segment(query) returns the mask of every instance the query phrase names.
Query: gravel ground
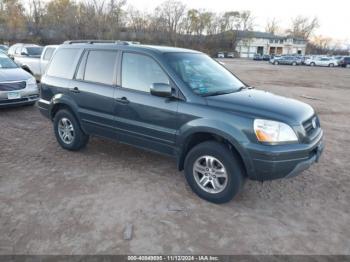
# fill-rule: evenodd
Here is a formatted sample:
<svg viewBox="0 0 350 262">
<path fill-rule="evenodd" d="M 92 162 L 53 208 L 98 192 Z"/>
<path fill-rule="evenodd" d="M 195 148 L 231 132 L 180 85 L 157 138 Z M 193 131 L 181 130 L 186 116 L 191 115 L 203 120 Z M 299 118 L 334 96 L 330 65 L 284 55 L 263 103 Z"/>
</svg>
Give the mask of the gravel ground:
<svg viewBox="0 0 350 262">
<path fill-rule="evenodd" d="M 42 117 L 34 106 L 0 110 L 0 254 L 153 254 L 157 253 L 180 254 L 350 254 L 350 193 L 350 138 L 346 132 L 350 130 L 350 70 L 338 68 L 320 68 L 281 66 L 273 66 L 266 63 L 243 60 L 223 60 L 228 68 L 250 85 L 310 103 L 319 113 L 326 136 L 326 148 L 319 164 L 313 166 L 298 177 L 262 183 L 247 181 L 241 194 L 228 204 L 217 205 L 206 202 L 194 195 L 186 184 L 182 173 L 177 171 L 175 161 L 169 158 L 98 138 L 92 138 L 87 148 L 79 152 L 70 152 L 62 150 L 55 141 L 51 123 Z"/>
</svg>

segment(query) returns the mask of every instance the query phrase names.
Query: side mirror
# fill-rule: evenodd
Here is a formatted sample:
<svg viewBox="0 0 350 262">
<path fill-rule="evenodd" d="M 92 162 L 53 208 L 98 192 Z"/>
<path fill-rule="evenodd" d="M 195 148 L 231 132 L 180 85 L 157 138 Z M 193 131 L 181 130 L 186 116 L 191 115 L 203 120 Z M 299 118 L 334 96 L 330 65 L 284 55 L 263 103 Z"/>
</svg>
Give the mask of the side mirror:
<svg viewBox="0 0 350 262">
<path fill-rule="evenodd" d="M 28 56 L 28 53 L 26 52 L 21 52 L 21 55 L 26 56 Z"/>
<path fill-rule="evenodd" d="M 172 95 L 172 89 L 170 85 L 166 83 L 154 83 L 151 85 L 150 92 L 151 94 L 155 96 L 164 97 L 171 97 Z"/>
</svg>

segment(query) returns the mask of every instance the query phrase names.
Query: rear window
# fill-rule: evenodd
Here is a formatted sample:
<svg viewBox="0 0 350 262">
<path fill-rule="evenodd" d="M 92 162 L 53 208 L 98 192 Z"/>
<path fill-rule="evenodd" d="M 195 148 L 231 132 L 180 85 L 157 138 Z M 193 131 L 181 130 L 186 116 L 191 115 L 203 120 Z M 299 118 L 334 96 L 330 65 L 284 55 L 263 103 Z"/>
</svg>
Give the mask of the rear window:
<svg viewBox="0 0 350 262">
<path fill-rule="evenodd" d="M 72 79 L 74 72 L 74 71 L 78 57 L 81 51 L 80 49 L 67 48 L 63 49 L 58 49 L 53 58 L 47 71 L 47 75 L 56 77 Z"/>
<path fill-rule="evenodd" d="M 83 80 L 91 82 L 100 83 L 109 85 L 113 85 L 113 79 L 115 70 L 115 66 L 117 54 L 117 51 L 110 51 L 94 50 L 89 52 L 87 58 L 84 76 Z"/>
<path fill-rule="evenodd" d="M 30 56 L 40 56 L 43 50 L 43 48 L 41 47 L 27 47 L 22 50 L 26 50 L 27 54 Z"/>
</svg>

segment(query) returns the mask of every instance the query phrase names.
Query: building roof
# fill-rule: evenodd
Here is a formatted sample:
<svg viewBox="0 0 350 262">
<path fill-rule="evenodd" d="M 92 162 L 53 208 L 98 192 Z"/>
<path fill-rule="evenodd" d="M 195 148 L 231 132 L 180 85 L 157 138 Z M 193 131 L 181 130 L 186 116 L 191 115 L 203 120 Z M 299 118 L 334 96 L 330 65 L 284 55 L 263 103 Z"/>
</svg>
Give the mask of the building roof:
<svg viewBox="0 0 350 262">
<path fill-rule="evenodd" d="M 277 35 L 271 33 L 258 31 L 240 30 L 235 30 L 230 32 L 234 32 L 237 36 L 237 38 L 255 38 L 274 39 L 283 39 L 292 38 L 296 40 L 300 40 L 304 41 L 306 40 L 300 37 L 294 37 L 289 35 L 285 36 Z"/>
<path fill-rule="evenodd" d="M 246 31 L 240 30 L 235 30 L 237 31 L 233 31 L 237 34 L 237 37 L 241 38 L 252 37 L 259 38 L 276 39 L 282 39 L 286 37 L 280 36 L 278 36 L 271 33 L 266 32 L 254 31 L 250 31 L 244 30 Z"/>
</svg>

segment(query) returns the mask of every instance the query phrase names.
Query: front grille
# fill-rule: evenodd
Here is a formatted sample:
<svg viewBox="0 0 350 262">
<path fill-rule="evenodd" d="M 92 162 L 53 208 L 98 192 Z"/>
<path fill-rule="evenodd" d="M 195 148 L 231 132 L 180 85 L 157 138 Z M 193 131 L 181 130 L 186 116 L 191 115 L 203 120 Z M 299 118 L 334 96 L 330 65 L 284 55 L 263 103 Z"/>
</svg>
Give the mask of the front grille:
<svg viewBox="0 0 350 262">
<path fill-rule="evenodd" d="M 6 100 L 8 99 L 4 100 L 0 100 L 0 105 L 12 104 L 13 103 L 24 102 L 28 101 L 28 98 L 18 98 L 20 99 L 16 99 Z"/>
<path fill-rule="evenodd" d="M 305 132 L 308 137 L 313 136 L 319 128 L 320 127 L 320 123 L 318 118 L 317 116 L 313 116 L 307 120 L 304 123 L 303 121 L 303 125 Z"/>
<path fill-rule="evenodd" d="M 4 82 L 0 83 L 0 91 L 12 91 L 24 89 L 26 86 L 26 82 L 24 81 L 20 81 L 18 82 Z"/>
</svg>

